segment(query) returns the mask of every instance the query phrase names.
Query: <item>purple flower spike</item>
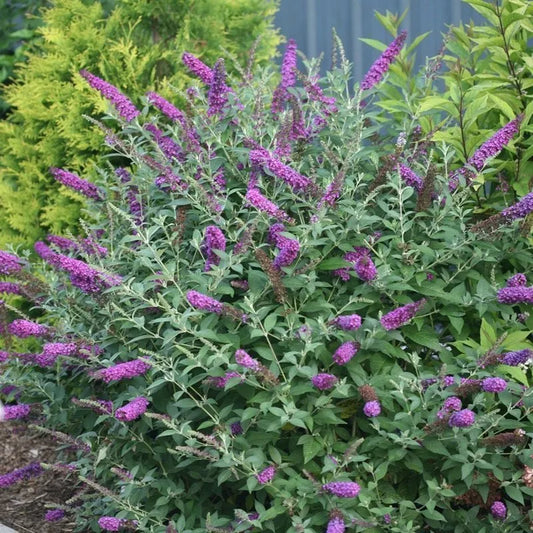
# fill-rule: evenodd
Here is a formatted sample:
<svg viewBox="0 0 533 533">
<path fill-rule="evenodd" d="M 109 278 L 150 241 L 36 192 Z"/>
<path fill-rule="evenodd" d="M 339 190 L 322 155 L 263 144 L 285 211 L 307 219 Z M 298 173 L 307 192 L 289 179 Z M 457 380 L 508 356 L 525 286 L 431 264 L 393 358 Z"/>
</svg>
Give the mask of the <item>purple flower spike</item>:
<svg viewBox="0 0 533 533">
<path fill-rule="evenodd" d="M 31 478 L 39 475 L 43 472 L 43 468 L 39 462 L 34 462 L 24 467 L 17 469 L 6 474 L 0 475 L 0 488 L 8 487 L 22 480 L 27 480 Z"/>
<path fill-rule="evenodd" d="M 116 109 L 121 117 L 128 122 L 132 120 L 140 114 L 139 110 L 134 105 L 130 100 L 115 87 L 107 82 L 85 70 L 80 71 L 81 76 L 86 79 L 90 86 L 102 94 Z"/>
<path fill-rule="evenodd" d="M 370 402 L 366 402 L 363 408 L 363 413 L 368 417 L 376 417 L 380 415 L 381 413 L 381 406 L 379 402 L 377 401 L 368 401 Z"/>
<path fill-rule="evenodd" d="M 146 95 L 149 102 L 151 103 L 156 107 L 165 115 L 173 121 L 178 122 L 183 125 L 186 125 L 186 119 L 184 113 L 157 93 L 153 92 L 148 92 Z"/>
<path fill-rule="evenodd" d="M 332 388 L 336 385 L 338 381 L 337 377 L 331 374 L 323 373 L 319 373 L 311 378 L 311 382 L 317 389 L 322 390 L 327 390 Z"/>
<path fill-rule="evenodd" d="M 427 302 L 424 298 L 420 300 L 398 308 L 382 316 L 380 320 L 383 327 L 387 330 L 396 329 L 409 322 L 414 317 L 421 307 Z"/>
<path fill-rule="evenodd" d="M 65 511 L 62 509 L 55 509 L 48 511 L 45 515 L 45 520 L 46 520 L 50 522 L 56 522 L 62 520 L 65 516 Z"/>
<path fill-rule="evenodd" d="M 273 478 L 276 472 L 276 471 L 275 467 L 271 465 L 271 466 L 267 467 L 263 470 L 260 473 L 256 474 L 257 481 L 261 484 L 265 484 L 270 482 Z"/>
<path fill-rule="evenodd" d="M 0 250 L 0 274 L 9 275 L 18 272 L 22 269 L 21 260 L 16 256 L 7 252 Z"/>
<path fill-rule="evenodd" d="M 444 401 L 443 408 L 444 410 L 448 412 L 453 411 L 459 411 L 462 407 L 462 402 L 460 398 L 453 396 L 448 398 Z"/>
<path fill-rule="evenodd" d="M 120 531 L 126 520 L 108 516 L 103 516 L 98 520 L 98 524 L 104 531 L 108 531 L 115 532 Z"/>
<path fill-rule="evenodd" d="M 468 427 L 474 424 L 475 420 L 475 414 L 471 410 L 466 409 L 459 411 L 452 414 L 448 421 L 448 425 L 451 427 L 458 427 L 462 428 L 464 427 Z"/>
<path fill-rule="evenodd" d="M 333 361 L 340 365 L 344 365 L 348 363 L 356 354 L 360 346 L 358 342 L 349 341 L 342 344 L 337 349 L 333 355 Z"/>
<path fill-rule="evenodd" d="M 19 295 L 22 293 L 21 288 L 19 284 L 10 282 L 0 282 L 0 293 Z M 0 261 L 1 263 L 1 259 L 0 257 Z M 1 265 L 0 268 L 1 270 Z"/>
<path fill-rule="evenodd" d="M 4 406 L 3 416 L 5 420 L 11 420 L 20 419 L 25 417 L 29 415 L 31 409 L 30 405 L 24 404 L 20 404 L 16 405 L 12 405 Z"/>
<path fill-rule="evenodd" d="M 235 422 L 230 425 L 230 430 L 232 435 L 235 436 L 239 435 L 243 433 L 243 429 L 241 423 L 239 422 Z"/>
<path fill-rule="evenodd" d="M 22 319 L 17 319 L 10 323 L 8 327 L 8 332 L 13 335 L 19 338 L 26 338 L 32 336 L 39 337 L 43 337 L 48 335 L 50 331 L 49 327 L 30 321 Z"/>
<path fill-rule="evenodd" d="M 212 80 L 208 94 L 208 103 L 209 107 L 207 112 L 208 116 L 216 115 L 221 116 L 227 103 L 228 88 L 225 82 L 226 80 L 226 73 L 223 59 L 218 59 L 213 68 Z"/>
<path fill-rule="evenodd" d="M 94 377 L 101 379 L 106 383 L 128 379 L 145 374 L 150 369 L 151 365 L 148 363 L 140 359 L 134 360 L 122 363 L 106 368 L 100 370 L 95 373 Z"/>
<path fill-rule="evenodd" d="M 356 314 L 352 314 L 350 315 L 342 315 L 335 318 L 331 323 L 340 329 L 347 331 L 357 330 L 361 326 L 362 320 L 360 316 Z"/>
<path fill-rule="evenodd" d="M 533 351 L 530 349 L 522 349 L 524 350 L 509 352 L 505 353 L 500 356 L 500 360 L 503 364 L 511 366 L 517 366 L 521 364 L 524 364 L 530 360 L 533 356 Z"/>
<path fill-rule="evenodd" d="M 208 226 L 205 231 L 205 236 L 202 245 L 202 251 L 207 257 L 204 269 L 204 271 L 209 271 L 212 265 L 218 265 L 220 262 L 220 258 L 214 251 L 216 250 L 225 251 L 226 247 L 226 240 L 222 231 L 216 226 Z"/>
<path fill-rule="evenodd" d="M 212 82 L 213 76 L 213 72 L 211 68 L 210 68 L 199 59 L 190 53 L 186 52 L 182 56 L 182 60 L 184 64 L 189 70 L 192 74 L 196 76 L 205 84 L 209 86 Z"/>
<path fill-rule="evenodd" d="M 115 419 L 122 421 L 131 421 L 136 419 L 143 415 L 146 410 L 148 406 L 149 402 L 145 397 L 140 396 L 134 399 L 124 406 L 116 410 L 115 415 Z"/>
<path fill-rule="evenodd" d="M 248 189 L 246 196 L 246 203 L 267 214 L 279 220 L 292 221 L 291 217 L 271 201 L 261 194 L 257 188 L 253 187 Z"/>
<path fill-rule="evenodd" d="M 343 519 L 339 517 L 334 517 L 328 521 L 326 533 L 345 533 L 345 524 Z"/>
<path fill-rule="evenodd" d="M 227 372 L 224 376 L 214 377 L 210 377 L 206 378 L 205 382 L 213 387 L 223 389 L 226 385 L 229 380 L 236 377 L 240 377 L 242 382 L 244 378 L 237 372 Z"/>
<path fill-rule="evenodd" d="M 289 39 L 282 61 L 281 74 L 282 78 L 279 85 L 274 91 L 271 109 L 272 113 L 276 114 L 282 112 L 284 103 L 288 100 L 289 96 L 287 89 L 295 85 L 296 81 L 296 70 L 297 58 L 296 54 L 297 46 L 294 39 Z"/>
<path fill-rule="evenodd" d="M 515 287 L 526 286 L 527 282 L 527 279 L 524 273 L 517 273 L 511 277 L 507 280 L 506 285 L 508 287 Z"/>
<path fill-rule="evenodd" d="M 507 513 L 507 509 L 504 503 L 500 501 L 495 501 L 490 508 L 492 516 L 497 520 L 505 520 Z"/>
<path fill-rule="evenodd" d="M 521 303 L 533 304 L 533 287 L 515 286 L 505 287 L 501 289 L 497 292 L 497 298 L 498 302 L 511 305 Z"/>
<path fill-rule="evenodd" d="M 190 305 L 195 308 L 201 310 L 206 311 L 213 312 L 217 314 L 221 314 L 223 310 L 223 304 L 217 300 L 208 296 L 193 290 L 191 290 L 186 293 L 186 298 Z"/>
<path fill-rule="evenodd" d="M 491 392 L 495 393 L 504 391 L 507 387 L 507 383 L 504 379 L 496 377 L 489 377 L 482 380 L 481 385 L 482 389 L 486 392 Z"/>
<path fill-rule="evenodd" d="M 258 372 L 261 368 L 261 364 L 255 359 L 250 356 L 245 350 L 240 349 L 235 352 L 235 358 L 237 363 L 244 367 L 252 370 Z"/>
<path fill-rule="evenodd" d="M 373 64 L 365 76 L 360 86 L 362 90 L 368 90 L 381 81 L 387 71 L 389 70 L 390 66 L 396 57 L 400 52 L 403 46 L 407 36 L 407 32 L 403 31 L 396 38 Z"/>
<path fill-rule="evenodd" d="M 103 194 L 97 186 L 81 178 L 75 174 L 65 170 L 53 167 L 49 169 L 52 175 L 57 181 L 89 198 L 96 200 L 103 200 Z"/>
<path fill-rule="evenodd" d="M 377 274 L 377 270 L 372 260 L 369 255 L 364 255 L 356 259 L 354 267 L 356 273 L 360 279 L 367 282 L 371 281 L 376 278 Z"/>
<path fill-rule="evenodd" d="M 338 482 L 332 482 L 322 485 L 323 490 L 339 497 L 346 498 L 352 498 L 357 497 L 360 491 L 361 487 L 357 483 L 353 482 L 344 482 L 340 481 Z"/>
<path fill-rule="evenodd" d="M 500 214 L 508 220 L 512 220 L 519 219 L 526 217 L 529 213 L 533 212 L 533 192 L 521 198 L 518 202 L 503 210 Z"/>
<path fill-rule="evenodd" d="M 404 164 L 399 165 L 400 175 L 407 185 L 412 186 L 418 193 L 422 189 L 423 185 L 423 180 L 417 174 Z"/>
<path fill-rule="evenodd" d="M 285 239 L 281 245 L 279 254 L 276 257 L 273 263 L 275 267 L 279 269 L 282 267 L 290 266 L 294 262 L 297 257 L 300 250 L 300 245 L 298 241 L 294 239 Z"/>
</svg>

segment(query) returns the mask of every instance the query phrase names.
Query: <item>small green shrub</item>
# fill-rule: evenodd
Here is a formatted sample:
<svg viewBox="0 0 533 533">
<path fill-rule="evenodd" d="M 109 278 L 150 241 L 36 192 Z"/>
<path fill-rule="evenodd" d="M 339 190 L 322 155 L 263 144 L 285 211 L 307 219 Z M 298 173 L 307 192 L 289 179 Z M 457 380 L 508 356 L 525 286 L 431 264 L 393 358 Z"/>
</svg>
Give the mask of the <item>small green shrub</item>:
<svg viewBox="0 0 533 533">
<path fill-rule="evenodd" d="M 82 113 L 91 115 L 105 110 L 105 102 L 93 93 L 77 77 L 78 70 L 85 68 L 102 76 L 128 93 L 141 96 L 147 91 L 155 89 L 168 96 L 172 86 L 183 90 L 191 81 L 180 65 L 181 53 L 186 49 L 193 51 L 212 64 L 223 49 L 243 63 L 256 38 L 261 37 L 255 56 L 260 62 L 272 56 L 279 41 L 278 35 L 272 28 L 272 19 L 278 4 L 273 0 L 177 0 L 96 2 L 89 0 L 56 0 L 43 14 L 43 25 L 38 31 L 43 44 L 28 53 L 27 62 L 18 69 L 15 83 L 5 88 L 3 97 L 12 107 L 12 113 L 6 121 L 0 123 L 0 246 L 7 243 L 29 246 L 46 232 L 76 231 L 80 209 L 79 197 L 61 190 L 49 177 L 49 166 L 68 166 L 90 179 L 95 177 L 95 155 L 107 153 L 101 132 L 83 124 Z"/>
<path fill-rule="evenodd" d="M 533 291 L 522 272 L 531 272 L 532 258 L 522 218 L 533 210 L 532 193 L 486 221 L 473 217 L 474 202 L 462 176 L 451 194 L 447 169 L 457 166 L 453 149 L 444 143 L 420 147 L 417 129 L 404 131 L 392 153 L 381 148 L 375 123 L 380 112 L 370 104 L 374 89 L 352 91 L 346 62 L 318 85 L 314 61 L 296 84 L 294 43 L 290 42 L 282 65 L 282 81 L 272 96 L 268 88 L 275 73 L 267 68 L 239 82 L 225 79 L 222 60 L 211 70 L 186 54 L 185 61 L 210 87 L 190 90 L 185 113 L 152 95 L 162 115 L 146 104 L 140 112 L 117 90 L 84 71 L 83 77 L 115 103 L 120 113 L 105 117 L 103 127 L 114 151 L 93 185 L 60 168 L 52 171 L 58 180 L 91 198 L 85 216 L 86 238 L 75 241 L 57 237 L 35 244 L 45 263 L 30 266 L 3 252 L 3 269 L 46 313 L 51 329 L 15 319 L 7 308 L 4 383 L 20 386 L 20 405 L 10 406 L 11 418 L 33 416 L 26 404 L 41 403 L 46 423 L 60 439 L 79 448 L 70 473 L 92 490 L 63 510 L 77 518 L 81 530 L 135 529 L 152 532 L 267 531 L 298 533 L 369 531 L 407 532 L 425 530 L 444 532 L 527 531 L 531 520 L 531 429 L 533 398 L 526 364 L 533 355 L 531 340 Z M 401 33 L 365 80 L 367 88 L 379 80 L 402 45 Z M 45 338 L 34 354 L 16 354 L 18 339 L 33 334 Z M 44 294 L 32 288 L 33 273 L 47 279 Z M 39 464 L 23 472 L 38 475 Z M 13 480 L 3 474 L 0 486 Z"/>
</svg>

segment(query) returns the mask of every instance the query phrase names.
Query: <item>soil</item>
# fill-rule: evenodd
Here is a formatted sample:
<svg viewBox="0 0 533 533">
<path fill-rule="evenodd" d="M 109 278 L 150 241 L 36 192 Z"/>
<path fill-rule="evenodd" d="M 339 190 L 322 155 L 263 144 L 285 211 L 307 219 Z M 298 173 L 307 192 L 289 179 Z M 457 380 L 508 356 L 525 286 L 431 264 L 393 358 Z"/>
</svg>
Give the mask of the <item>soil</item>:
<svg viewBox="0 0 533 533">
<path fill-rule="evenodd" d="M 10 527 L 18 533 L 72 533 L 75 524 L 66 518 L 59 522 L 47 522 L 44 518 L 47 511 L 61 505 L 76 493 L 76 478 L 71 473 L 60 471 L 46 470 L 38 476 L 20 481 L 8 487 L 0 487 L 0 523 Z M 58 442 L 46 435 L 41 434 L 20 424 L 5 421 L 0 423 L 0 475 L 10 472 L 34 462 L 53 464 L 60 462 L 57 451 Z"/>
</svg>

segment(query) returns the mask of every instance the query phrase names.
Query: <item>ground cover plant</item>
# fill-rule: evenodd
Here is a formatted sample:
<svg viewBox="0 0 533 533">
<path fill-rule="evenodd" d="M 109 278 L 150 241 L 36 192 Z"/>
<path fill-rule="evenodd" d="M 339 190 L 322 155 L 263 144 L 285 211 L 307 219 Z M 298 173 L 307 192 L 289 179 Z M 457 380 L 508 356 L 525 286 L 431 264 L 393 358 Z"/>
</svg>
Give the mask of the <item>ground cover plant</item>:
<svg viewBox="0 0 533 533">
<path fill-rule="evenodd" d="M 108 82 L 83 69 L 75 83 L 86 83 L 109 100 L 109 115 L 89 118 L 103 130 L 113 153 L 93 184 L 64 167 L 48 170 L 58 182 L 87 198 L 82 237 L 52 235 L 34 245 L 43 262 L 32 263 L 10 251 L 1 251 L 2 291 L 22 293 L 45 314 L 37 323 L 4 304 L 2 324 L 6 347 L 2 350 L 5 418 L 27 420 L 53 434 L 72 450 L 66 465 L 33 464 L 0 474 L 0 486 L 6 488 L 51 467 L 70 469 L 88 492 L 51 510 L 48 520 L 77 519 L 81 530 L 178 532 L 281 531 L 296 533 L 359 531 L 527 531 L 532 522 L 533 464 L 531 453 L 532 395 L 530 377 L 533 288 L 527 278 L 533 264 L 526 217 L 533 209 L 531 192 L 486 219 L 474 214 L 470 167 L 457 172 L 459 156 L 451 145 L 422 141 L 417 125 L 402 132 L 387 152 L 375 99 L 393 61 L 403 57 L 406 34 L 400 31 L 360 83 L 353 86 L 340 42 L 336 46 L 337 66 L 319 81 L 316 61 L 307 62 L 303 73 L 296 70 L 296 42 L 287 43 L 278 86 L 271 92 L 272 67 L 227 78 L 222 58 L 209 67 L 187 52 L 182 61 L 200 82 L 186 92 L 183 109 L 151 92 L 140 109 Z M 490 173 L 492 158 L 514 142 L 524 119 L 519 115 L 481 140 L 476 150 L 476 173 Z M 29 339 L 36 344 L 31 353 L 18 347 Z"/>
</svg>

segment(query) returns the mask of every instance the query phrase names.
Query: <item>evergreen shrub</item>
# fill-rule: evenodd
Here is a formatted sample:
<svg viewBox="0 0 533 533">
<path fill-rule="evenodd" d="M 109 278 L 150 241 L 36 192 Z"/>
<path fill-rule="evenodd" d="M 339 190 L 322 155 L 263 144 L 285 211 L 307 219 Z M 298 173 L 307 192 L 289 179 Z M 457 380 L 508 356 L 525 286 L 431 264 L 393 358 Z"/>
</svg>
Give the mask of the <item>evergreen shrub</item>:
<svg viewBox="0 0 533 533">
<path fill-rule="evenodd" d="M 63 465 L 31 465 L 15 473 L 2 466 L 0 485 L 5 487 L 44 468 L 62 469 L 86 491 L 55 509 L 77 519 L 80 529 L 191 533 L 261 531 L 304 533 L 451 531 L 457 532 L 528 531 L 532 518 L 532 395 L 530 377 L 533 288 L 524 273 L 531 272 L 532 258 L 525 218 L 533 209 L 532 193 L 484 220 L 473 216 L 474 202 L 463 174 L 450 189 L 448 170 L 458 163 L 449 144 L 421 144 L 419 127 L 402 132 L 390 153 L 380 145 L 374 97 L 395 57 L 404 58 L 405 33 L 399 33 L 358 87 L 352 85 L 346 60 L 318 81 L 316 62 L 307 62 L 305 72 L 295 72 L 296 44 L 290 40 L 283 60 L 281 83 L 271 93 L 272 68 L 227 79 L 222 59 L 210 68 L 188 53 L 183 60 L 204 85 L 190 90 L 184 110 L 152 93 L 140 110 L 119 90 L 87 71 L 73 81 L 76 86 L 87 82 L 111 101 L 116 109 L 99 123 L 114 151 L 91 184 L 67 169 L 52 168 L 56 180 L 88 197 L 83 237 L 72 239 L 53 235 L 35 245 L 41 264 L 1 251 L 0 273 L 47 314 L 37 325 L 4 305 L 3 383 L 9 387 L 7 417 L 32 422 L 72 448 Z M 516 120 L 504 130 L 490 132 L 476 148 L 485 172 L 521 124 Z M 31 353 L 18 352 L 20 339 L 32 338 L 38 347 Z M 44 290 L 35 280 L 45 278 Z"/>
</svg>

